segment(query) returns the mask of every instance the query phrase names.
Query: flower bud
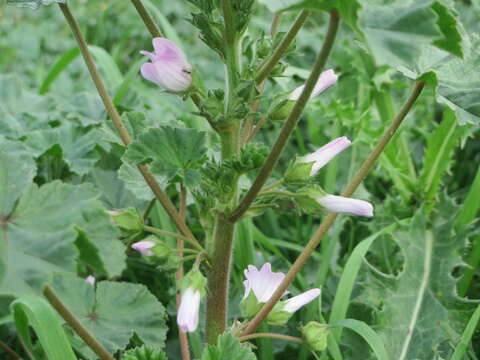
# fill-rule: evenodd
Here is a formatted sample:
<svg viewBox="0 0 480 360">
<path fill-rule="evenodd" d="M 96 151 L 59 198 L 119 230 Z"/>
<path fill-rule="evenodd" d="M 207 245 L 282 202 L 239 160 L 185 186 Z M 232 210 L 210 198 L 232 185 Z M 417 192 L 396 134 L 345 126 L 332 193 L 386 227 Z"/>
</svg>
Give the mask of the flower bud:
<svg viewBox="0 0 480 360">
<path fill-rule="evenodd" d="M 281 121 L 286 119 L 289 115 L 295 104 L 295 100 L 284 99 L 286 100 L 280 101 L 277 105 L 273 105 L 273 109 L 268 113 L 268 117 L 270 120 L 277 121 Z"/>
<path fill-rule="evenodd" d="M 311 94 L 309 100 L 315 97 L 336 83 L 339 77 L 334 73 L 334 70 L 330 69 L 322 72 Z M 304 89 L 305 85 L 302 85 L 294 90 L 288 97 L 289 100 L 298 100 L 302 93 Z"/>
<path fill-rule="evenodd" d="M 145 256 L 153 256 L 154 254 L 150 249 L 154 247 L 156 245 L 154 241 L 144 240 L 142 241 L 136 242 L 131 245 L 132 248 L 140 253 Z"/>
<path fill-rule="evenodd" d="M 318 203 L 325 208 L 329 212 L 341 213 L 345 213 L 355 215 L 371 217 L 373 216 L 373 206 L 369 202 L 361 200 L 355 199 L 332 195 L 318 196 L 317 199 Z"/>
<path fill-rule="evenodd" d="M 151 62 L 143 64 L 141 68 L 141 73 L 144 78 L 156 84 L 170 92 L 183 92 L 190 88 L 192 81 L 192 68 L 182 50 L 173 42 L 164 38 L 153 38 L 154 54 L 147 51 L 141 51 L 140 53 L 150 58 Z"/>
<path fill-rule="evenodd" d="M 327 347 L 327 341 L 328 335 L 330 331 L 328 325 L 329 324 L 324 324 L 313 321 L 311 321 L 306 325 L 300 329 L 306 342 L 314 351 L 324 351 Z"/>
<path fill-rule="evenodd" d="M 90 275 L 86 277 L 85 280 L 85 281 L 93 286 L 93 284 L 94 286 L 96 282 L 96 278 L 94 276 Z"/>
<path fill-rule="evenodd" d="M 192 270 L 187 274 L 182 283 L 183 290 L 182 292 L 180 306 L 177 315 L 177 323 L 181 330 L 185 332 L 194 332 L 198 326 L 200 302 L 202 296 L 205 292 L 206 280 L 199 270 Z"/>
</svg>

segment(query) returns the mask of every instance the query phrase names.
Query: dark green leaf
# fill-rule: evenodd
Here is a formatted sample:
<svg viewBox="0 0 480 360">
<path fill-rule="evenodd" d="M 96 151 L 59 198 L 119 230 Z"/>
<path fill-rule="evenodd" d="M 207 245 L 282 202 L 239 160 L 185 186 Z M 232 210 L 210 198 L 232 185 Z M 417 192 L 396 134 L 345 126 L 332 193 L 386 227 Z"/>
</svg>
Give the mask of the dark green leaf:
<svg viewBox="0 0 480 360">
<path fill-rule="evenodd" d="M 123 354 L 121 360 L 167 360 L 165 353 L 155 349 L 144 346 L 129 350 Z"/>
</svg>

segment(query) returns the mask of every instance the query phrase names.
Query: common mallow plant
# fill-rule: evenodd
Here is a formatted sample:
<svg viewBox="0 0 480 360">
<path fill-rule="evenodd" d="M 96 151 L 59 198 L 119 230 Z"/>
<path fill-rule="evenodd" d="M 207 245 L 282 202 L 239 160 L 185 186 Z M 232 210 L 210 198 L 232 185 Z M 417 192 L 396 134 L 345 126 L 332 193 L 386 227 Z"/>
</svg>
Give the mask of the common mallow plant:
<svg viewBox="0 0 480 360">
<path fill-rule="evenodd" d="M 132 0 L 150 33 L 153 49 L 135 49 L 146 57 L 137 78 L 169 93 L 157 96 L 175 97 L 194 102 L 194 114 L 206 122 L 201 130 L 176 123 L 165 126 L 161 113 L 156 114 L 158 122 L 145 126 L 145 118 L 127 113 L 122 116 L 110 97 L 73 15 L 65 3 L 59 4 L 78 42 L 84 58 L 110 118 L 120 137 L 111 141 L 128 171 L 138 171 L 138 180 L 143 178 L 154 199 L 140 212 L 133 208 L 111 211 L 111 226 L 116 226 L 123 239 L 129 260 L 166 282 L 162 298 L 177 292 L 176 306 L 171 306 L 170 314 L 176 317 L 183 360 L 189 358 L 189 342 L 185 333 L 202 332 L 206 343 L 214 346 L 222 334 L 229 331 L 242 342 L 254 338 L 256 330 L 264 321 L 275 326 L 293 325 L 282 330 L 300 328 L 296 311 L 318 305 L 322 292 L 310 277 L 302 277 L 303 291 L 298 291 L 293 282 L 339 214 L 373 217 L 374 205 L 364 199 L 352 199 L 356 190 L 383 151 L 422 90 L 424 82 L 418 82 L 412 94 L 391 126 L 379 140 L 370 155 L 361 153 L 366 162 L 351 179 L 341 171 L 334 181 L 349 184 L 341 194 L 335 195 L 324 190 L 323 172 L 334 159 L 357 145 L 343 133 L 317 149 L 306 138 L 307 150 L 287 156 L 283 152 L 302 117 L 314 102 L 327 102 L 336 97 L 335 87 L 342 82 L 342 70 L 328 60 L 343 15 L 335 7 L 319 2 L 319 8 L 327 11 L 329 19 L 324 37 L 311 45 L 319 51 L 304 83 L 293 90 L 280 92 L 275 79 L 288 77 L 285 54 L 295 57 L 293 49 L 294 39 L 308 18 L 310 12 L 303 10 L 285 35 L 275 32 L 260 39 L 245 35 L 256 3 L 252 0 L 190 0 L 197 9 L 189 24 L 197 28 L 201 39 L 217 56 L 218 66 L 224 67 L 225 80 L 223 88 L 206 88 L 203 80 L 210 75 L 205 69 L 195 67 L 202 60 L 188 56 L 188 49 L 162 34 L 140 0 Z M 232 255 L 237 239 L 238 224 L 262 215 L 266 210 L 287 212 L 291 218 L 306 214 L 313 217 L 311 224 L 320 223 L 319 228 L 301 245 L 295 244 L 299 257 L 290 264 L 279 258 L 267 259 L 284 272 L 274 272 L 270 263 L 260 264 L 254 258 L 244 271 L 243 290 L 238 280 L 232 281 Z M 325 323 L 311 322 L 302 327 L 303 337 L 294 341 L 309 343 L 314 350 L 324 350 L 329 329 Z M 73 327 L 101 359 L 112 357 L 87 330 Z M 162 206 L 175 230 L 157 227 L 167 223 L 157 212 L 154 220 L 152 213 L 156 206 Z M 270 131 L 273 142 L 269 147 L 260 140 L 259 133 Z M 53 290 L 48 288 L 46 292 L 53 305 L 60 309 Z M 270 333 L 262 336 L 290 339 L 287 335 Z M 238 309 L 240 316 L 229 316 L 228 309 Z M 95 278 L 90 276 L 81 283 L 95 284 Z M 75 324 L 65 311 L 61 312 L 66 321 Z M 125 339 L 137 342 L 137 332 L 132 329 L 132 338 Z M 167 292 L 167 286 L 175 287 L 174 291 Z M 105 290 L 102 280 L 97 287 Z M 97 260 L 92 260 L 87 266 L 93 266 Z M 98 317 L 88 314 L 93 321 Z"/>
</svg>

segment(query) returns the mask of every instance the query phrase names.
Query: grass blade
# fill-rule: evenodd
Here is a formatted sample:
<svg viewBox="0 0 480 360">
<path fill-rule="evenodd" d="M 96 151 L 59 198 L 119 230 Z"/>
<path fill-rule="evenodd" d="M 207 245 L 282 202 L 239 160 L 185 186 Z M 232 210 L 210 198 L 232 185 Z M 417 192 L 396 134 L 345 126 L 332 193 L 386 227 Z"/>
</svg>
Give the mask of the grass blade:
<svg viewBox="0 0 480 360">
<path fill-rule="evenodd" d="M 378 334 L 374 331 L 365 323 L 361 321 L 353 319 L 347 319 L 335 323 L 331 326 L 339 326 L 348 328 L 354 331 L 363 338 L 369 345 L 378 360 L 389 360 L 388 355 L 382 340 Z"/>
<path fill-rule="evenodd" d="M 453 354 L 450 360 L 460 360 L 464 359 L 464 355 L 470 342 L 474 332 L 480 319 L 480 304 L 476 309 L 469 321 L 461 337 L 460 341 L 457 345 Z"/>
<path fill-rule="evenodd" d="M 32 358 L 34 358 L 34 347 L 30 336 L 29 325 L 33 328 L 46 355 L 49 360 L 77 360 L 61 325 L 58 317 L 49 304 L 43 298 L 32 296 L 24 296 L 12 303 L 11 308 L 14 315 L 15 326 L 21 339 L 25 345 Z"/>
<path fill-rule="evenodd" d="M 70 49 L 63 54 L 53 66 L 48 73 L 41 85 L 39 90 L 39 94 L 42 95 L 46 94 L 48 92 L 51 85 L 57 78 L 68 66 L 72 62 L 80 55 L 80 51 L 78 47 L 73 47 L 75 48 Z"/>
</svg>

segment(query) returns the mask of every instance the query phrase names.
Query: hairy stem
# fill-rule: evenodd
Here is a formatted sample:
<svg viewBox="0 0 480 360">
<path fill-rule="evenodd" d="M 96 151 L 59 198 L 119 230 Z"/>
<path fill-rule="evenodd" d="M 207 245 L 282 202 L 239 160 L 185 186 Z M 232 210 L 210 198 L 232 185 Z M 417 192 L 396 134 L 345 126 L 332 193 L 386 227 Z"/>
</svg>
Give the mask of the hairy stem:
<svg viewBox="0 0 480 360">
<path fill-rule="evenodd" d="M 210 344 L 216 344 L 218 336 L 225 331 L 226 327 L 228 306 L 228 288 L 230 276 L 230 267 L 235 231 L 235 225 L 227 221 L 223 214 L 217 214 L 215 222 L 213 240 L 213 245 L 208 255 L 211 266 L 208 270 L 207 279 L 206 330 L 206 341 Z M 219 131 L 221 143 L 221 152 L 222 160 L 226 160 L 238 154 L 240 149 L 240 125 L 237 119 L 231 117 L 236 105 L 236 99 L 235 90 L 237 86 L 239 65 L 238 40 L 235 24 L 235 16 L 231 0 L 221 0 L 225 27 L 224 31 L 226 76 L 225 119 Z M 222 204 L 228 206 L 233 205 L 237 199 L 237 178 L 232 178 L 231 183 L 232 195 L 229 204 Z"/>
<path fill-rule="evenodd" d="M 274 333 L 254 333 L 256 334 L 244 335 L 246 336 L 241 336 L 238 338 L 240 342 L 248 341 L 249 340 L 259 338 L 272 338 L 277 339 L 294 342 L 300 343 L 304 343 L 304 342 L 303 338 L 286 335 L 282 334 Z"/>
<path fill-rule="evenodd" d="M 268 76 L 289 47 L 304 24 L 310 14 L 307 10 L 303 10 L 298 16 L 294 23 L 277 47 L 274 51 L 272 55 L 264 61 L 260 68 L 260 70 L 255 79 L 256 83 L 259 84 L 266 80 Z M 275 29 L 273 25 L 271 29 Z"/>
<path fill-rule="evenodd" d="M 97 341 L 90 333 L 80 322 L 75 316 L 63 303 L 58 297 L 50 286 L 46 285 L 44 289 L 44 295 L 52 306 L 60 315 L 66 322 L 80 337 L 85 343 L 88 346 L 98 355 L 101 360 L 115 360 L 113 356 L 104 348 L 102 344 Z"/>
<path fill-rule="evenodd" d="M 303 91 L 282 128 L 280 133 L 270 153 L 253 184 L 237 208 L 233 211 L 229 217 L 229 221 L 234 222 L 238 221 L 241 217 L 248 209 L 257 196 L 262 187 L 265 183 L 270 175 L 299 120 L 322 71 L 329 55 L 336 36 L 339 24 L 339 17 L 337 12 L 334 10 L 330 12 L 330 18 L 328 30 L 324 43 L 315 63 L 311 73 L 306 83 Z"/>
<path fill-rule="evenodd" d="M 70 10 L 67 4 L 58 3 L 64 16 L 74 35 L 93 81 L 108 113 L 122 140 L 125 146 L 128 146 L 132 140 L 126 129 L 120 116 L 111 99 L 95 65 L 93 58 L 89 51 L 88 46 L 77 22 Z M 148 185 L 151 189 L 155 196 L 162 205 L 176 226 L 183 235 L 198 243 L 193 234 L 179 215 L 173 204 L 166 193 L 161 188 L 156 180 L 145 165 L 138 165 L 139 170 Z"/>
<path fill-rule="evenodd" d="M 282 13 L 279 13 L 275 14 L 271 24 L 270 33 L 272 40 L 274 40 L 277 34 L 278 30 L 282 17 Z"/>
<path fill-rule="evenodd" d="M 162 34 L 157 25 L 153 20 L 153 19 L 146 8 L 144 6 L 141 0 L 131 0 L 136 9 L 152 36 L 153 37 L 162 37 Z"/>
<path fill-rule="evenodd" d="M 253 332 L 268 315 L 285 291 L 292 282 L 297 274 L 303 267 L 335 220 L 338 214 L 330 213 L 322 222 L 292 266 L 281 283 L 268 301 L 251 321 L 245 329 L 243 335 L 247 335 Z M 424 82 L 418 82 L 412 92 L 407 101 L 393 121 L 391 125 L 385 132 L 377 144 L 342 194 L 345 197 L 349 197 L 353 194 L 375 163 L 387 145 L 421 93 L 424 87 Z"/>
</svg>

